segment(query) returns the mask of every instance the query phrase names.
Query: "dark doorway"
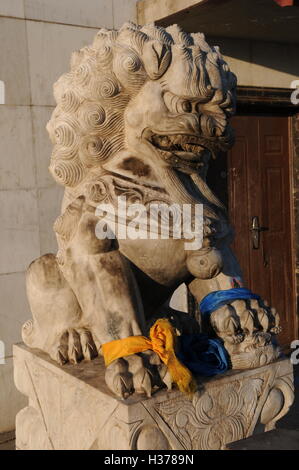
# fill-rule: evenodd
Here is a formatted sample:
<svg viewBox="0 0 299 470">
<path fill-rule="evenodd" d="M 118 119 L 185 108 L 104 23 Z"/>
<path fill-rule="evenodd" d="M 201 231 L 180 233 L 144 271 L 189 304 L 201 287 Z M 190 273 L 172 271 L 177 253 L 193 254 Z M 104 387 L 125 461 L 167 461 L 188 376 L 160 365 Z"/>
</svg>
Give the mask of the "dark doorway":
<svg viewBox="0 0 299 470">
<path fill-rule="evenodd" d="M 290 120 L 288 116 L 252 114 L 235 116 L 232 121 L 236 136 L 236 142 L 232 150 L 213 162 L 208 176 L 209 184 L 221 199 L 227 204 L 231 223 L 236 231 L 233 247 L 241 266 L 246 285 L 265 299 L 279 312 L 283 331 L 279 337 L 280 344 L 286 346 L 297 337 L 296 323 L 294 266 L 292 245 L 293 229 L 292 218 L 290 136 Z"/>
</svg>

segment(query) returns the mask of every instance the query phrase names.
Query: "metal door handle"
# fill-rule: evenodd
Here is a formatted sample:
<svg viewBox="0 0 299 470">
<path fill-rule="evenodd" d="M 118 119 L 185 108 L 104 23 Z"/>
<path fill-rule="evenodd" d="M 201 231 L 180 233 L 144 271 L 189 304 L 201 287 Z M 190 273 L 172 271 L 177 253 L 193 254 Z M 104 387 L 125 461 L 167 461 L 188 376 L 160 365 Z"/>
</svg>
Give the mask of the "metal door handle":
<svg viewBox="0 0 299 470">
<path fill-rule="evenodd" d="M 252 245 L 254 249 L 258 249 L 260 246 L 260 232 L 269 230 L 269 228 L 267 227 L 260 226 L 259 221 L 259 217 L 257 216 L 253 216 L 252 219 L 251 229 L 250 229 L 252 233 Z"/>
</svg>

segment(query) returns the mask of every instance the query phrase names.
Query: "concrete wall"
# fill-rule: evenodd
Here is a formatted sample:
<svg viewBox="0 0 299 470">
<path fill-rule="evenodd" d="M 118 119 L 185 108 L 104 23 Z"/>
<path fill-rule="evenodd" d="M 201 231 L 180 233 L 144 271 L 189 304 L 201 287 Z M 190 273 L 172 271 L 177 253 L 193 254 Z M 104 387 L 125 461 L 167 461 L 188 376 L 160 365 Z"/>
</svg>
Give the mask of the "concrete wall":
<svg viewBox="0 0 299 470">
<path fill-rule="evenodd" d="M 57 250 L 52 225 L 58 215 L 63 191 L 54 181 L 48 172 L 48 168 L 51 146 L 45 128 L 54 106 L 52 85 L 62 73 L 68 71 L 71 52 L 89 44 L 100 27 L 116 28 L 129 19 L 135 20 L 136 0 L 0 0 L 0 80 L 5 84 L 5 103 L 0 106 L 0 339 L 5 344 L 0 349 L 0 433 L 14 429 L 15 414 L 25 405 L 23 396 L 17 392 L 13 383 L 12 344 L 21 340 L 20 336 L 21 324 L 31 316 L 25 293 L 24 272 L 30 262 L 42 254 Z"/>
</svg>

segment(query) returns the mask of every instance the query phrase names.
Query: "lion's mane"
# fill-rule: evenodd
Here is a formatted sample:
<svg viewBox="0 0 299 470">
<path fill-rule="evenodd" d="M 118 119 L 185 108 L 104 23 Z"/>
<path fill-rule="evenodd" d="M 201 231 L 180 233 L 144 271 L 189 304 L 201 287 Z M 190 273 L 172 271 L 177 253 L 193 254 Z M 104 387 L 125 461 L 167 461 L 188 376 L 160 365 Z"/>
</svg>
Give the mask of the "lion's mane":
<svg viewBox="0 0 299 470">
<path fill-rule="evenodd" d="M 54 146 L 49 168 L 56 181 L 66 187 L 75 187 L 83 181 L 92 168 L 98 167 L 118 152 L 125 149 L 124 112 L 128 103 L 139 91 L 146 81 L 160 79 L 171 64 L 173 47 L 186 60 L 193 64 L 190 80 L 198 88 L 198 92 L 204 95 L 208 93 L 213 79 L 213 68 L 220 70 L 221 83 L 217 85 L 223 89 L 225 94 L 230 94 L 235 86 L 235 76 L 230 72 L 217 47 L 210 47 L 201 33 L 189 34 L 182 31 L 176 24 L 165 29 L 152 24 L 141 27 L 127 22 L 119 31 L 102 29 L 97 34 L 92 45 L 72 53 L 70 72 L 61 76 L 54 86 L 54 94 L 57 105 L 47 126 L 49 134 Z M 157 54 L 159 65 L 154 68 L 151 54 Z"/>
</svg>

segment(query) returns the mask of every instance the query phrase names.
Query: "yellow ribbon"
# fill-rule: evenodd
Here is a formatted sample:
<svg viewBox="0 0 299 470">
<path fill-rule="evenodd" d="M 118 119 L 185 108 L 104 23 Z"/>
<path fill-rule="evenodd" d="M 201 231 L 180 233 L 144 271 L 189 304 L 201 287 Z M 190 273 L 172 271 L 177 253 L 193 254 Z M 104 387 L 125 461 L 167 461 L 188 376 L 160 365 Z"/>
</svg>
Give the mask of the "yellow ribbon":
<svg viewBox="0 0 299 470">
<path fill-rule="evenodd" d="M 106 367 L 117 359 L 133 354 L 142 352 L 150 349 L 157 353 L 160 358 L 169 370 L 173 381 L 177 384 L 180 391 L 189 394 L 194 393 L 196 389 L 196 385 L 191 373 L 178 359 L 175 354 L 175 344 L 176 334 L 174 329 L 167 319 L 158 319 L 150 330 L 150 339 L 143 336 L 132 336 L 122 339 L 109 342 L 102 345 L 102 351 Z"/>
</svg>

